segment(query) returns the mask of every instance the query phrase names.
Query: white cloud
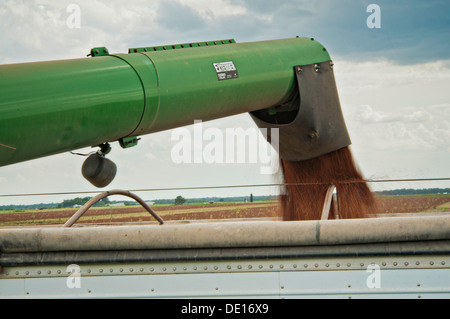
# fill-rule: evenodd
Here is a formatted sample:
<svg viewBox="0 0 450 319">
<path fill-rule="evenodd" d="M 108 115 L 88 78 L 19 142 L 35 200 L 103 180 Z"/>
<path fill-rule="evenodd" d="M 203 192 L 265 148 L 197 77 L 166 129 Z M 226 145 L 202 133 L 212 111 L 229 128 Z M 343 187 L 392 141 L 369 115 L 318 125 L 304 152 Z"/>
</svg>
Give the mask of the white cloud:
<svg viewBox="0 0 450 319">
<path fill-rule="evenodd" d="M 380 90 L 401 88 L 419 83 L 425 84 L 431 82 L 436 83 L 441 80 L 450 80 L 450 60 L 441 60 L 419 64 L 409 65 L 400 65 L 390 61 L 384 60 L 372 60 L 360 62 L 349 61 L 339 57 L 334 57 L 335 67 L 335 73 L 341 94 L 355 95 L 361 92 L 368 92 L 375 91 L 380 92 Z"/>
<path fill-rule="evenodd" d="M 450 61 L 440 61 L 411 65 L 399 65 L 386 61 L 376 61 L 354 62 L 336 59 L 335 66 L 337 83 L 345 119 L 353 142 L 352 149 L 365 173 L 369 176 L 394 178 L 398 177 L 405 178 L 448 177 L 450 173 L 450 167 L 446 164 L 450 162 L 450 102 Z M 412 187 L 421 187 L 421 185 L 408 185 Z"/>
<path fill-rule="evenodd" d="M 178 0 L 177 2 L 189 7 L 196 11 L 204 18 L 209 20 L 213 20 L 215 18 L 219 18 L 238 15 L 243 15 L 248 13 L 246 8 L 242 6 L 229 3 L 229 1 L 223 0 L 218 0 L 214 1 L 208 0 Z"/>
</svg>

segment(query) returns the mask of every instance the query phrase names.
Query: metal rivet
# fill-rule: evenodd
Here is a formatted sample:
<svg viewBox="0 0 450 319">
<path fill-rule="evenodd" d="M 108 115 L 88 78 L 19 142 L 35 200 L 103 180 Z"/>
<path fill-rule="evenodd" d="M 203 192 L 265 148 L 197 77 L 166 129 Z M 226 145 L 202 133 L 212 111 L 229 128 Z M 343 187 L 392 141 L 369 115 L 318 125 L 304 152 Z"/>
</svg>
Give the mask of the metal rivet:
<svg viewBox="0 0 450 319">
<path fill-rule="evenodd" d="M 132 268 L 130 268 L 129 271 L 132 272 L 135 270 Z"/>
<path fill-rule="evenodd" d="M 227 265 L 227 269 L 231 269 L 231 266 L 229 265 Z"/>
<path fill-rule="evenodd" d="M 410 264 L 407 262 L 405 262 L 404 265 L 407 266 Z"/>
<path fill-rule="evenodd" d="M 430 265 L 434 265 L 434 262 L 432 261 L 430 261 Z"/>
<path fill-rule="evenodd" d="M 329 264 L 327 263 L 324 265 L 327 267 L 329 267 Z"/>
<path fill-rule="evenodd" d="M 121 272 L 123 272 L 123 269 L 121 268 L 118 270 Z"/>
<path fill-rule="evenodd" d="M 320 266 L 317 264 L 315 264 L 315 267 L 318 268 Z"/>
<path fill-rule="evenodd" d="M 272 269 L 273 269 L 273 265 L 270 265 L 269 268 Z"/>
<path fill-rule="evenodd" d="M 318 132 L 314 131 L 311 131 L 309 134 L 309 135 L 311 139 L 315 139 L 318 138 L 319 135 Z"/>
<path fill-rule="evenodd" d="M 187 267 L 183 267 L 183 270 L 186 271 L 187 269 Z"/>
<path fill-rule="evenodd" d="M 363 267 L 364 265 L 364 263 L 360 263 L 360 266 Z"/>
<path fill-rule="evenodd" d="M 110 270 L 111 274 L 113 272 L 113 268 L 110 268 L 109 272 Z"/>
<path fill-rule="evenodd" d="M 293 264 L 293 268 L 297 268 L 297 264 Z"/>
<path fill-rule="evenodd" d="M 154 270 L 154 268 L 151 267 L 150 270 L 152 273 Z"/>
<path fill-rule="evenodd" d="M 142 268 L 140 268 L 140 272 L 143 272 L 145 270 Z"/>
<path fill-rule="evenodd" d="M 240 269 L 243 267 L 240 265 L 238 265 L 237 268 Z"/>
<path fill-rule="evenodd" d="M 194 266 L 193 269 L 196 270 L 197 270 L 197 266 Z"/>
<path fill-rule="evenodd" d="M 382 265 L 385 266 L 386 266 L 386 262 L 382 262 Z"/>
<path fill-rule="evenodd" d="M 17 271 L 14 273 L 17 275 L 19 275 L 19 272 Z"/>
<path fill-rule="evenodd" d="M 396 266 L 397 266 L 397 262 L 394 262 L 393 265 Z"/>
<path fill-rule="evenodd" d="M 259 268 L 262 269 L 264 267 L 261 265 L 259 265 Z"/>
<path fill-rule="evenodd" d="M 99 269 L 99 272 L 102 273 L 103 273 L 103 269 Z"/>
<path fill-rule="evenodd" d="M 337 263 L 336 266 L 339 267 L 340 267 L 340 263 Z"/>
<path fill-rule="evenodd" d="M 40 270 L 36 272 L 38 273 L 36 274 L 39 274 L 40 276 L 41 272 Z"/>
<path fill-rule="evenodd" d="M 445 265 L 446 264 L 444 260 L 443 262 L 442 260 L 441 265 Z"/>
<path fill-rule="evenodd" d="M 347 263 L 347 267 L 351 267 L 351 263 Z"/>
<path fill-rule="evenodd" d="M 173 271 L 176 271 L 178 269 L 175 267 L 173 267 Z"/>
<path fill-rule="evenodd" d="M 87 273 L 91 273 L 91 269 L 87 269 Z"/>
<path fill-rule="evenodd" d="M 218 270 L 218 267 L 216 266 L 214 266 L 214 270 Z"/>
<path fill-rule="evenodd" d="M 163 267 L 162 270 L 165 271 L 166 271 L 166 267 Z"/>
<path fill-rule="evenodd" d="M 278 267 L 281 269 L 285 268 L 284 267 L 284 265 L 282 264 Z"/>
<path fill-rule="evenodd" d="M 204 266 L 204 270 L 208 270 L 208 267 L 206 266 Z"/>
<path fill-rule="evenodd" d="M 29 275 L 29 271 L 26 271 L 25 274 L 28 275 Z"/>
<path fill-rule="evenodd" d="M 420 262 L 418 261 L 416 261 L 416 265 L 420 265 Z"/>
<path fill-rule="evenodd" d="M 252 269 L 252 265 L 248 265 L 248 269 Z"/>
<path fill-rule="evenodd" d="M 308 268 L 308 264 L 304 264 L 304 268 Z"/>
<path fill-rule="evenodd" d="M 61 274 L 61 270 L 58 269 L 57 272 L 59 274 Z"/>
</svg>

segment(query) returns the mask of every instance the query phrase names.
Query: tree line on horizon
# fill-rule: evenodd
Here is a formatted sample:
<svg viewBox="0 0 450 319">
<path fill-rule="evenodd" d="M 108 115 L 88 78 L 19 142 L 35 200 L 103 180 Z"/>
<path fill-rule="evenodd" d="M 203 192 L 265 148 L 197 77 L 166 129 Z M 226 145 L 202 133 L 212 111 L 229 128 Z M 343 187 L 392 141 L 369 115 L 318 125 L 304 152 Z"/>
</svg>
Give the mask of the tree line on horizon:
<svg viewBox="0 0 450 319">
<path fill-rule="evenodd" d="M 174 199 L 160 199 L 152 200 L 153 203 L 157 205 L 172 204 L 178 205 L 185 204 L 207 203 L 212 202 L 218 203 L 227 202 L 243 202 L 246 200 L 250 202 L 251 197 L 255 201 L 278 200 L 278 195 L 256 196 L 252 195 L 248 196 L 224 197 L 213 197 L 191 198 L 186 199 L 180 196 Z M 78 198 L 64 200 L 60 203 L 49 203 L 29 204 L 25 205 L 17 204 L 6 205 L 0 206 L 0 211 L 11 210 L 45 209 L 66 208 L 71 208 L 77 205 L 83 205 L 93 197 L 76 197 Z M 430 188 L 428 189 L 399 189 L 373 192 L 377 195 L 387 196 L 404 195 L 425 195 L 450 194 L 450 188 Z M 124 203 L 125 206 L 132 206 L 138 204 L 134 201 L 111 201 L 106 197 L 94 205 L 94 207 L 105 207 L 115 203 Z"/>
</svg>

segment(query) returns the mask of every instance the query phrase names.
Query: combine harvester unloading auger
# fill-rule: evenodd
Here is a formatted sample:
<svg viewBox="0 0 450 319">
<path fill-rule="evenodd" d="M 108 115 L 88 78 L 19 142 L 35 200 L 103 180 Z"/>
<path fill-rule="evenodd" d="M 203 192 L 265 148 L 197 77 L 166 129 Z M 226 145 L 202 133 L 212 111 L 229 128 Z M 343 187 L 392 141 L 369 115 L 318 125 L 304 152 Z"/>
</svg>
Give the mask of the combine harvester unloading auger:
<svg viewBox="0 0 450 319">
<path fill-rule="evenodd" d="M 367 217 L 365 203 L 373 206 L 370 191 L 355 170 L 348 148 L 350 141 L 341 110 L 333 72 L 333 64 L 327 51 L 319 42 L 309 38 L 295 38 L 282 40 L 238 44 L 230 40 L 130 49 L 130 54 L 110 54 L 106 48 L 93 48 L 90 54 L 93 58 L 58 61 L 4 65 L 0 69 L 0 166 L 91 146 L 99 146 L 99 151 L 86 160 L 82 169 L 83 175 L 96 187 L 106 187 L 116 175 L 116 165 L 104 156 L 111 150 L 110 142 L 118 141 L 124 148 L 136 145 L 139 136 L 191 124 L 196 120 L 206 121 L 249 112 L 260 128 L 279 128 L 279 152 L 288 184 L 308 183 L 321 185 L 288 186 L 283 201 L 285 220 L 320 219 L 326 189 L 335 183 L 340 195 L 341 182 L 360 181 L 346 186 L 363 191 L 353 191 L 356 200 L 342 198 L 340 207 L 345 208 L 344 202 L 358 202 L 355 209 L 343 209 L 340 215 L 345 218 Z M 332 153 L 332 158 L 321 156 Z"/>
<path fill-rule="evenodd" d="M 450 221 L 447 217 L 368 219 L 376 205 L 374 197 L 355 166 L 349 148 L 351 143 L 341 109 L 333 71 L 333 63 L 326 49 L 313 38 L 298 38 L 245 43 L 228 40 L 129 49 L 129 54 L 110 54 L 106 48 L 92 48 L 90 58 L 6 65 L 0 66 L 0 167 L 91 146 L 98 147 L 98 152 L 88 157 L 82 167 L 82 175 L 96 187 L 105 188 L 114 178 L 117 166 L 105 156 L 111 151 L 110 143 L 118 141 L 123 148 L 135 146 L 140 136 L 192 124 L 196 120 L 206 121 L 248 112 L 261 129 L 279 128 L 279 152 L 286 184 L 285 192 L 281 197 L 283 221 L 229 222 L 126 226 L 0 228 L 0 280 L 0 296 L 91 296 L 178 297 L 201 296 L 341 296 L 400 293 L 411 297 L 439 292 L 448 297 L 450 289 L 438 281 L 443 275 L 448 276 Z M 393 282 L 382 290 L 371 290 L 364 278 L 368 264 L 379 265 Z M 67 275 L 63 265 L 80 265 L 85 289 L 69 289 L 64 281 Z M 397 275 L 409 272 L 415 276 L 407 286 Z M 342 281 L 332 281 L 328 270 L 341 271 Z M 330 205 L 331 195 L 335 186 L 338 194 L 338 205 Z M 426 290 L 418 289 L 418 278 L 430 285 Z M 328 212 L 324 207 L 341 220 L 327 220 Z M 202 280 L 202 276 L 209 279 L 192 286 L 189 282 Z M 120 283 L 124 276 L 128 279 L 126 284 Z"/>
</svg>

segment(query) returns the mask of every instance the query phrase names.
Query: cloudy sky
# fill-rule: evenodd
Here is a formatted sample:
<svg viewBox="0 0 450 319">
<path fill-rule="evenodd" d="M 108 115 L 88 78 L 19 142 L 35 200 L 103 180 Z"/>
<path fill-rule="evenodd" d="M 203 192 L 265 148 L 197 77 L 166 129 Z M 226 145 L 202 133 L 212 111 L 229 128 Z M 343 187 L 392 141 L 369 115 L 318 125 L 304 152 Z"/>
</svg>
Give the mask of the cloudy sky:
<svg viewBox="0 0 450 319">
<path fill-rule="evenodd" d="M 313 37 L 328 49 L 335 64 L 336 79 L 343 111 L 352 140 L 352 151 L 365 177 L 372 179 L 450 178 L 450 45 L 448 39 L 450 32 L 450 2 L 441 0 L 370 0 L 337 1 L 327 0 L 145 0 L 111 1 L 89 0 L 0 0 L 0 64 L 76 58 L 84 58 L 92 47 L 106 46 L 110 52 L 125 53 L 131 47 L 147 46 L 233 38 L 238 42 L 246 42 L 302 36 Z M 108 189 L 145 189 L 234 185 L 267 184 L 279 181 L 274 176 L 260 174 L 260 164 L 175 164 L 170 157 L 174 143 L 171 139 L 171 130 L 142 137 L 137 147 L 123 151 L 116 143 L 110 156 L 118 166 L 117 177 Z M 99 191 L 81 177 L 80 170 L 84 158 L 70 154 L 63 154 L 0 168 L 0 195 L 13 194 L 75 192 Z M 253 188 L 137 193 L 146 199 L 185 197 L 221 196 L 276 193 L 277 188 Z M 212 127 L 222 129 L 256 127 L 247 113 L 206 123 L 205 128 Z M 52 202 L 79 195 L 39 196 L 0 197 L 0 204 Z M 450 187 L 450 181 L 436 183 L 426 182 L 390 183 L 373 185 L 376 189 L 406 188 Z M 367 20 L 373 12 L 366 12 L 369 4 L 377 4 L 380 10 L 380 28 L 368 28 Z M 72 3 L 80 7 L 80 28 L 69 28 L 67 22 L 73 12 L 67 10 Z"/>
</svg>

